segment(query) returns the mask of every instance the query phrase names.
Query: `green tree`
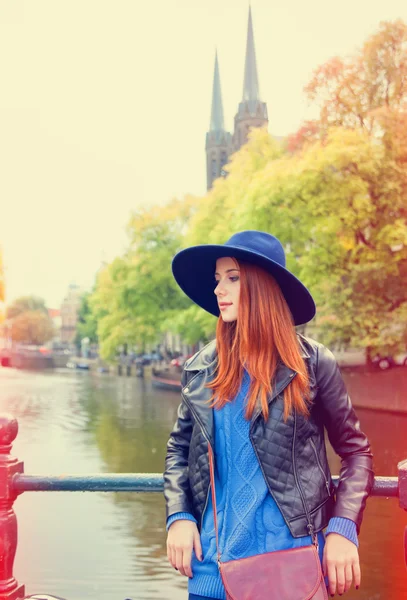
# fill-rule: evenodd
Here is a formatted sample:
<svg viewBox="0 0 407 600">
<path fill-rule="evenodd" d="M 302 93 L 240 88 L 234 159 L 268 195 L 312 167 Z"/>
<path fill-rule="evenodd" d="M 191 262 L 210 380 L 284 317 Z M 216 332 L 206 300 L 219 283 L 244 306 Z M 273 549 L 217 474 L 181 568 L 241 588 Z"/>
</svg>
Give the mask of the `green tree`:
<svg viewBox="0 0 407 600">
<path fill-rule="evenodd" d="M 177 310 L 166 320 L 162 324 L 161 331 L 173 331 L 179 333 L 182 339 L 187 343 L 193 345 L 200 341 L 207 342 L 214 338 L 216 327 L 216 317 L 203 310 L 194 303 L 187 308 Z"/>
<path fill-rule="evenodd" d="M 174 200 L 165 206 L 135 211 L 130 220 L 127 231 L 130 239 L 129 247 L 125 255 L 117 258 L 99 273 L 95 290 L 89 299 L 91 310 L 98 324 L 97 330 L 102 358 L 108 360 L 114 357 L 119 346 L 125 344 L 132 345 L 143 351 L 147 343 L 155 343 L 159 341 L 163 327 L 171 323 L 171 316 L 192 303 L 181 293 L 172 276 L 170 267 L 172 258 L 182 245 L 183 234 L 196 207 L 196 199 L 188 197 L 183 200 Z"/>
<path fill-rule="evenodd" d="M 403 348 L 407 315 L 407 300 L 405 292 L 405 283 L 407 276 L 407 225 L 405 209 L 405 194 L 406 176 L 394 154 L 390 153 L 382 139 L 374 138 L 361 129 L 352 131 L 338 128 L 329 130 L 325 141 L 316 143 L 300 155 L 288 159 L 292 174 L 288 173 L 284 187 L 293 194 L 293 223 L 301 222 L 300 236 L 305 243 L 301 252 L 297 244 L 301 276 L 316 298 L 318 309 L 317 325 L 324 341 L 331 344 L 338 342 L 366 348 L 369 357 L 375 351 L 395 351 Z M 302 236 L 301 232 L 308 231 L 308 236 Z"/>
<path fill-rule="evenodd" d="M 97 343 L 98 339 L 97 334 L 97 321 L 94 314 L 93 314 L 89 304 L 91 293 L 89 292 L 82 295 L 81 304 L 78 313 L 77 331 L 76 332 L 75 343 L 78 347 L 82 339 L 88 337 L 91 343 Z"/>
</svg>

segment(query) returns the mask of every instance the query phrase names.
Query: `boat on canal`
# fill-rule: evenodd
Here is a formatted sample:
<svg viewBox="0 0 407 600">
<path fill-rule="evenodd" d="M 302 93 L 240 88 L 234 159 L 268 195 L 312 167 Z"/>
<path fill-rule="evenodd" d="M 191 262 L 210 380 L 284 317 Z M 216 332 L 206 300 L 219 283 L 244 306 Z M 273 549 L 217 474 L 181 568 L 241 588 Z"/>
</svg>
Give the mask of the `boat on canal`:
<svg viewBox="0 0 407 600">
<path fill-rule="evenodd" d="M 20 344 L 13 347 L 0 349 L 0 365 L 3 367 L 8 367 L 20 369 L 34 369 L 32 370 L 52 368 L 55 366 L 53 354 L 51 350 L 45 347 L 25 344 Z"/>
<path fill-rule="evenodd" d="M 171 369 L 155 369 L 153 366 L 152 372 L 151 379 L 153 387 L 175 391 L 180 391 L 182 386 L 181 383 L 181 373 L 179 370 Z"/>
<path fill-rule="evenodd" d="M 169 363 L 158 363 L 152 365 L 151 379 L 153 387 L 175 391 L 180 391 L 182 387 L 181 382 L 181 377 L 183 365 L 186 360 L 177 358 L 179 359 L 174 359 Z"/>
</svg>

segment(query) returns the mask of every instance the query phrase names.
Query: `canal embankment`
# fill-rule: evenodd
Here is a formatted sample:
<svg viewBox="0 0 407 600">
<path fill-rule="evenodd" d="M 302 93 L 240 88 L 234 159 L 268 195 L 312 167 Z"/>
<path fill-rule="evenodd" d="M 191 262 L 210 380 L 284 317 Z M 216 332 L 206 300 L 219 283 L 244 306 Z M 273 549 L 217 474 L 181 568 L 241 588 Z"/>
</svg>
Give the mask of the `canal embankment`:
<svg viewBox="0 0 407 600">
<path fill-rule="evenodd" d="M 354 407 L 359 408 L 396 413 L 407 414 L 407 367 L 395 367 L 384 371 L 380 371 L 376 370 L 372 371 L 356 369 L 342 369 L 342 374 Z"/>
</svg>

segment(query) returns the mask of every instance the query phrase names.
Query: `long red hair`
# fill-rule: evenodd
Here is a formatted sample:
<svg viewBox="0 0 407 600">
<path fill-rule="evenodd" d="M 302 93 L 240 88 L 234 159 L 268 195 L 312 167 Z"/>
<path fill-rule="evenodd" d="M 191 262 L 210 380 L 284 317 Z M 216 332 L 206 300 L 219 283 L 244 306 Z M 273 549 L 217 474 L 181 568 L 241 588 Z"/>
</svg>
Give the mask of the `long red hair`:
<svg viewBox="0 0 407 600">
<path fill-rule="evenodd" d="M 207 387 L 214 391 L 210 400 L 212 407 L 220 408 L 236 396 L 241 384 L 244 367 L 249 373 L 251 380 L 245 418 L 250 419 L 256 406 L 260 403 L 264 419 L 268 420 L 269 410 L 267 399 L 272 392 L 272 383 L 279 359 L 286 365 L 298 373 L 284 390 L 284 422 L 294 409 L 306 416 L 309 416 L 309 377 L 304 359 L 301 357 L 292 314 L 278 284 L 272 275 L 256 265 L 235 259 L 240 269 L 240 294 L 237 321 L 225 322 L 219 317 L 216 330 L 216 342 L 218 358 L 216 377 Z"/>
</svg>

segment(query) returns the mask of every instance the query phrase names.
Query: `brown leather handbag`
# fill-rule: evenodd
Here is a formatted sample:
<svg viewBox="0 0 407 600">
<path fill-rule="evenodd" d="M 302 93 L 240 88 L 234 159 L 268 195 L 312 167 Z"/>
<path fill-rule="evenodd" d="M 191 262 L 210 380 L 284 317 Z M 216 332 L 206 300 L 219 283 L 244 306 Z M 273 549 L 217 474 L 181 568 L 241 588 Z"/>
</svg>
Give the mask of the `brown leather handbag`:
<svg viewBox="0 0 407 600">
<path fill-rule="evenodd" d="M 222 562 L 219 548 L 213 454 L 210 444 L 208 443 L 211 487 L 217 550 L 217 560 L 220 573 L 226 592 L 227 600 L 329 600 L 318 553 L 318 541 L 315 533 L 313 536 L 314 543 L 308 546 L 260 554 L 250 557 Z"/>
</svg>

